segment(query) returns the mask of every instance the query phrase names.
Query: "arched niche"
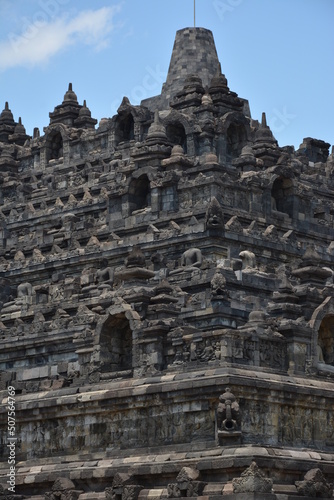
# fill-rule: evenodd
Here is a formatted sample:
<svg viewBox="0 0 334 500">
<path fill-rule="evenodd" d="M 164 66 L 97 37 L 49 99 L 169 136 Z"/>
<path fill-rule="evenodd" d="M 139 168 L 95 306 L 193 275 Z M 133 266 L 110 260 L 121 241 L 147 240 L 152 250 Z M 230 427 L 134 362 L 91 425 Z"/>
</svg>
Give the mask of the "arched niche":
<svg viewBox="0 0 334 500">
<path fill-rule="evenodd" d="M 321 371 L 330 373 L 334 375 L 334 297 L 327 297 L 319 307 L 314 312 L 309 323 L 310 327 L 312 328 L 313 334 L 312 351 L 315 368 L 316 367 Z"/>
<path fill-rule="evenodd" d="M 172 123 L 168 123 L 166 127 L 166 131 L 167 137 L 170 143 L 174 145 L 180 145 L 183 149 L 184 153 L 187 154 L 187 139 L 186 132 L 184 127 L 181 123 L 177 122 L 170 122 Z"/>
<path fill-rule="evenodd" d="M 115 139 L 116 145 L 122 142 L 126 142 L 134 139 L 135 135 L 134 124 L 134 119 L 131 113 L 129 112 L 119 116 L 116 121 L 115 135 Z"/>
<path fill-rule="evenodd" d="M 50 134 L 47 139 L 46 144 L 46 160 L 47 162 L 53 159 L 57 160 L 58 159 L 62 157 L 63 157 L 63 138 L 61 132 L 58 130 L 56 130 Z"/>
<path fill-rule="evenodd" d="M 277 211 L 288 214 L 291 218 L 293 217 L 294 195 L 294 189 L 293 180 L 289 178 L 279 177 L 274 181 L 271 192 L 272 202 L 272 208 Z"/>
<path fill-rule="evenodd" d="M 318 361 L 323 362 L 327 365 L 331 365 L 334 369 L 334 314 L 327 314 L 322 320 L 319 328 L 318 335 Z"/>
<path fill-rule="evenodd" d="M 101 329 L 100 338 L 101 372 L 110 372 L 127 371 L 132 369 L 132 332 L 130 322 L 127 318 L 125 312 L 121 312 L 108 317 Z"/>
<path fill-rule="evenodd" d="M 226 150 L 227 160 L 232 160 L 238 157 L 241 153 L 242 149 L 247 143 L 247 132 L 245 126 L 241 123 L 231 123 L 228 128 L 226 134 Z"/>
<path fill-rule="evenodd" d="M 129 188 L 129 207 L 131 212 L 138 210 L 142 210 L 151 206 L 151 197 L 150 182 L 148 177 L 145 173 L 139 177 L 131 181 Z"/>
</svg>

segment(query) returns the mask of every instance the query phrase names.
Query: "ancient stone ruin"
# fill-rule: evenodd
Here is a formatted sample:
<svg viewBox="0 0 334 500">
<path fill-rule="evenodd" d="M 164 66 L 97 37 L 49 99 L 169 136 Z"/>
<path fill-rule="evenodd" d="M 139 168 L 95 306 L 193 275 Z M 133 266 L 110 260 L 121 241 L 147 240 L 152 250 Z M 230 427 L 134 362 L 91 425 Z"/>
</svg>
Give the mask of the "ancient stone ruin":
<svg viewBox="0 0 334 500">
<path fill-rule="evenodd" d="M 30 137 L 6 104 L 0 116 L 1 267 L 0 322 L 1 438 L 0 499 L 144 500 L 189 497 L 237 499 L 287 499 L 332 498 L 334 475 L 334 204 L 334 157 L 325 141 L 305 137 L 299 149 L 279 146 L 263 115 L 261 122 L 251 118 L 248 102 L 230 90 L 218 60 L 212 33 L 199 27 L 177 31 L 168 77 L 160 95 L 133 106 L 125 96 L 115 117 L 103 119 L 97 124 L 84 100 L 82 105 L 70 84 L 63 101 L 50 114 L 50 124 Z M 10 387 L 15 389 L 15 492 L 8 489 L 9 457 L 7 418 Z"/>
</svg>

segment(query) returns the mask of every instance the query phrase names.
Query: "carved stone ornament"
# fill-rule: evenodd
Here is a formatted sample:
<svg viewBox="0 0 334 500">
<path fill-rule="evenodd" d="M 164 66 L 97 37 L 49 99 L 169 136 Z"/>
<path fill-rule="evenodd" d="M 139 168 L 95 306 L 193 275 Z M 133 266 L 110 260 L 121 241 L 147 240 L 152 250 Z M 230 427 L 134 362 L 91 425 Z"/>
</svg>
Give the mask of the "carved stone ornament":
<svg viewBox="0 0 334 500">
<path fill-rule="evenodd" d="M 206 214 L 206 228 L 209 229 L 223 229 L 224 227 L 224 217 L 223 210 L 217 199 L 214 197 L 211 201 L 208 207 Z"/>
<path fill-rule="evenodd" d="M 206 485 L 204 482 L 199 480 L 200 476 L 200 472 L 196 469 L 192 467 L 183 467 L 178 475 L 176 479 L 177 483 L 171 483 L 167 485 L 168 498 L 193 497 L 201 496 Z"/>
<path fill-rule="evenodd" d="M 333 494 L 333 485 L 328 483 L 325 478 L 321 470 L 317 468 L 316 469 L 312 469 L 305 474 L 303 481 L 299 481 L 295 483 L 298 493 L 302 495 L 307 497 L 328 498 L 332 498 Z"/>
<path fill-rule="evenodd" d="M 44 496 L 45 500 L 76 500 L 79 498 L 81 491 L 75 490 L 75 486 L 71 480 L 66 478 L 58 478 L 54 483 L 52 487 L 52 492 L 46 492 Z"/>
<path fill-rule="evenodd" d="M 114 478 L 112 486 L 105 489 L 105 496 L 107 500 L 118 500 L 120 497 L 123 500 L 137 500 L 140 492 L 143 488 L 142 486 L 137 484 L 134 478 L 130 474 L 124 473 L 117 473 Z"/>
<path fill-rule="evenodd" d="M 272 488 L 273 484 L 273 480 L 266 477 L 262 471 L 259 468 L 255 462 L 252 462 L 250 466 L 243 472 L 239 478 L 235 478 L 232 482 L 233 486 L 233 493 L 271 493 Z"/>
<path fill-rule="evenodd" d="M 234 395 L 227 386 L 224 393 L 219 396 L 219 403 L 217 409 L 217 434 L 219 445 L 223 444 L 224 440 L 227 438 L 239 438 L 241 435 L 240 427 L 241 419 L 240 415 L 239 406 Z"/>
</svg>

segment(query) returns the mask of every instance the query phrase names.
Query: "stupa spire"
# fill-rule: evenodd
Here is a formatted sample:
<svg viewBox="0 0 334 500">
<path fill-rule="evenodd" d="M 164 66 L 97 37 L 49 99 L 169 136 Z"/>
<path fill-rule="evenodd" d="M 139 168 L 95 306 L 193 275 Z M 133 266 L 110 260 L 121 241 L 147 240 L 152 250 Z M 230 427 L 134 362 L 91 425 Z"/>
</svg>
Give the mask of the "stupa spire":
<svg viewBox="0 0 334 500">
<path fill-rule="evenodd" d="M 194 75 L 202 80 L 204 88 L 209 86 L 213 78 L 219 71 L 219 62 L 215 44 L 212 32 L 206 28 L 185 28 L 177 31 L 166 81 L 163 86 L 161 96 L 144 100 L 143 104 L 153 110 L 157 108 L 162 110 L 168 108 L 169 103 L 173 97 L 184 88 L 185 82 L 189 75 Z"/>
</svg>

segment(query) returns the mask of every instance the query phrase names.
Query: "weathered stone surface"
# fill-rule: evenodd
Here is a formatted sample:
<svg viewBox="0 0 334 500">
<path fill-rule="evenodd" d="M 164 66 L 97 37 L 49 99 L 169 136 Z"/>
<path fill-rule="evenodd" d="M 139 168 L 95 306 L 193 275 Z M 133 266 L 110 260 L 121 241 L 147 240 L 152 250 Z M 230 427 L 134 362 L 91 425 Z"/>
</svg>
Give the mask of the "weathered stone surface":
<svg viewBox="0 0 334 500">
<path fill-rule="evenodd" d="M 240 478 L 233 479 L 233 493 L 269 493 L 272 491 L 273 481 L 272 479 L 266 477 L 264 474 L 259 468 L 255 462 L 252 462 L 249 468 L 241 474 Z"/>
<path fill-rule="evenodd" d="M 328 483 L 325 478 L 320 469 L 312 469 L 306 473 L 303 481 L 299 481 L 295 483 L 299 494 L 310 497 L 325 498 L 332 498 L 333 494 L 333 485 Z"/>
<path fill-rule="evenodd" d="M 334 375 L 333 210 L 330 203 L 334 196 L 333 155 L 325 142 L 306 137 L 299 150 L 278 145 L 263 114 L 261 123 L 251 118 L 247 102 L 230 89 L 219 64 L 211 32 L 202 28 L 187 28 L 177 33 L 170 69 L 161 94 L 135 106 L 124 96 L 115 117 L 102 119 L 97 128 L 85 101 L 81 106 L 70 83 L 62 103 L 50 113 L 50 125 L 28 137 L 20 120 L 16 123 L 7 103 L 0 117 L 0 334 L 1 448 L 0 483 L 6 485 L 8 466 L 7 430 L 8 388 L 15 387 L 17 495 L 29 498 L 100 498 L 107 495 L 114 500 L 198 496 L 241 498 L 274 498 L 270 488 L 285 495 L 296 496 L 296 482 L 300 499 L 317 490 L 326 495 L 334 478 Z M 319 471 L 301 481 L 303 474 L 314 468 Z M 251 463 L 255 461 L 265 473 L 265 478 Z M 241 492 L 232 492 L 232 481 Z"/>
</svg>

